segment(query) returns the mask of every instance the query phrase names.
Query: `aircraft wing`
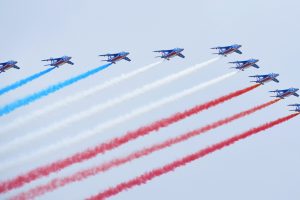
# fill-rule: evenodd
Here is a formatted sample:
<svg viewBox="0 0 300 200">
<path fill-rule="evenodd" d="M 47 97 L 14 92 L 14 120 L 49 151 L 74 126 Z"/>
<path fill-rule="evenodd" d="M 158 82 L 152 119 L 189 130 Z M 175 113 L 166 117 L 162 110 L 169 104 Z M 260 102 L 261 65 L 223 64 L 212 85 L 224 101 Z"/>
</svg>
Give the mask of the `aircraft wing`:
<svg viewBox="0 0 300 200">
<path fill-rule="evenodd" d="M 185 57 L 183 54 L 179 53 L 177 55 L 182 58 L 186 58 Z"/>
<path fill-rule="evenodd" d="M 256 64 L 251 65 L 256 68 L 258 68 L 260 67 Z"/>
<path fill-rule="evenodd" d="M 276 90 L 272 91 L 268 91 L 271 92 L 275 92 L 273 93 L 277 92 L 280 92 L 280 90 Z"/>
<path fill-rule="evenodd" d="M 70 61 L 69 61 L 66 63 L 73 65 L 74 65 L 74 63 Z"/>
<path fill-rule="evenodd" d="M 241 54 L 243 53 L 239 50 L 235 50 L 236 53 Z"/>
<path fill-rule="evenodd" d="M 124 59 L 130 62 L 132 60 L 128 58 L 129 57 L 124 57 Z"/>
<path fill-rule="evenodd" d="M 1 66 L 2 64 L 2 66 L 6 64 L 6 62 L 4 63 L 0 63 Z"/>
<path fill-rule="evenodd" d="M 277 83 L 279 83 L 279 80 L 275 78 L 272 79 L 272 80 Z"/>
<path fill-rule="evenodd" d="M 295 93 L 293 95 L 297 97 L 299 97 L 299 94 Z"/>
<path fill-rule="evenodd" d="M 19 69 L 21 68 L 15 65 L 14 66 L 13 68 L 18 69 Z"/>
</svg>

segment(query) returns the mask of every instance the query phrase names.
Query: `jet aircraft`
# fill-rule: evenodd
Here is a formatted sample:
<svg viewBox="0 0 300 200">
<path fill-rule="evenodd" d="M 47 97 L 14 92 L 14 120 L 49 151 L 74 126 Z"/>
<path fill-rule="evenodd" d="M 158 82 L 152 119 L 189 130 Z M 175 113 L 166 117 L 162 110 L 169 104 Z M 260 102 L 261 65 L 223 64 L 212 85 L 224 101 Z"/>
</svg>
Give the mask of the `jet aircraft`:
<svg viewBox="0 0 300 200">
<path fill-rule="evenodd" d="M 260 60 L 256 59 L 248 59 L 250 60 L 240 61 L 228 62 L 231 64 L 236 64 L 236 67 L 233 67 L 233 68 L 243 71 L 248 68 L 252 66 L 252 67 L 259 68 L 259 67 L 256 63 Z"/>
<path fill-rule="evenodd" d="M 212 53 L 215 54 L 221 55 L 226 57 L 228 55 L 235 52 L 235 53 L 242 54 L 242 52 L 238 49 L 242 47 L 242 45 L 236 44 L 230 46 L 226 46 L 220 47 L 222 46 L 210 48 L 212 49 L 216 49 L 220 52 L 216 53 Z"/>
<path fill-rule="evenodd" d="M 17 63 L 17 61 L 10 60 L 12 61 L 3 62 L 5 63 L 0 63 L 0 73 L 5 72 L 5 71 L 10 69 L 12 68 L 19 69 L 21 68 L 16 65 Z"/>
<path fill-rule="evenodd" d="M 110 62 L 116 64 L 116 62 L 117 62 L 124 59 L 125 60 L 130 62 L 132 60 L 127 57 L 129 54 L 129 52 L 120 52 L 118 53 L 112 54 L 108 54 L 98 55 L 104 57 L 108 57 L 108 59 L 106 60 L 101 60 L 104 61 Z"/>
<path fill-rule="evenodd" d="M 265 83 L 272 81 L 277 82 L 275 83 L 279 83 L 279 80 L 276 78 L 280 75 L 275 73 L 271 73 L 269 74 L 264 75 L 260 75 L 248 76 L 251 77 L 256 78 L 256 81 L 250 81 L 253 82 L 258 83 L 262 85 Z"/>
<path fill-rule="evenodd" d="M 300 104 L 291 104 L 287 106 L 294 107 L 295 107 L 294 110 L 289 110 L 292 111 L 299 112 L 300 114 Z"/>
<path fill-rule="evenodd" d="M 185 49 L 181 48 L 173 48 L 175 49 L 165 50 L 157 50 L 152 52 L 157 52 L 163 54 L 160 56 L 156 56 L 167 60 L 171 60 L 169 59 L 172 58 L 176 56 L 178 56 L 182 58 L 186 58 L 185 57 L 182 53 L 182 51 Z"/>
<path fill-rule="evenodd" d="M 286 97 L 293 95 L 297 97 L 299 97 L 299 94 L 297 94 L 297 91 L 300 89 L 296 88 L 291 88 L 282 90 L 269 91 L 277 94 L 276 95 L 271 97 L 275 97 L 283 99 Z"/>
<path fill-rule="evenodd" d="M 51 66 L 58 67 L 67 63 L 67 64 L 74 65 L 74 63 L 70 61 L 72 57 L 67 56 L 63 56 L 63 57 L 56 58 L 52 58 L 41 60 L 44 61 L 50 61 L 50 64 L 46 64 L 45 66 Z"/>
</svg>

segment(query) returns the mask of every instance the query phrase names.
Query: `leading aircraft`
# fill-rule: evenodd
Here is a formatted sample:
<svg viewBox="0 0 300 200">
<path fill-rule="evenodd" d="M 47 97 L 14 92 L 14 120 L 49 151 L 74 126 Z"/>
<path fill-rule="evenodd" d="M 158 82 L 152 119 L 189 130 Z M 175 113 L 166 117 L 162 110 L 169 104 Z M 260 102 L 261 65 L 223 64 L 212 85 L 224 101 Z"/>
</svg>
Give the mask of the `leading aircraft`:
<svg viewBox="0 0 300 200">
<path fill-rule="evenodd" d="M 215 54 L 221 55 L 226 57 L 228 55 L 235 52 L 235 53 L 242 54 L 242 52 L 238 49 L 242 47 L 242 45 L 236 44 L 229 46 L 218 47 L 214 47 L 210 49 L 216 49 L 220 51 L 217 53 L 212 53 Z"/>
<path fill-rule="evenodd" d="M 277 94 L 276 95 L 271 97 L 275 97 L 283 99 L 286 97 L 293 95 L 297 97 L 299 97 L 299 94 L 297 94 L 297 91 L 300 89 L 296 88 L 291 88 L 282 90 L 269 91 Z"/>
<path fill-rule="evenodd" d="M 169 59 L 176 56 L 182 57 L 180 58 L 185 58 L 185 57 L 181 52 L 185 49 L 181 48 L 173 48 L 175 49 L 165 50 L 157 50 L 152 52 L 157 52 L 163 54 L 160 56 L 156 56 L 167 60 L 171 60 Z"/>
<path fill-rule="evenodd" d="M 50 61 L 50 64 L 46 64 L 45 66 L 51 66 L 58 67 L 62 65 L 68 63 L 66 64 L 74 65 L 74 63 L 70 61 L 72 57 L 67 56 L 63 56 L 63 57 L 56 58 L 52 58 L 41 60 L 44 61 Z"/>
<path fill-rule="evenodd" d="M 289 110 L 291 111 L 300 112 L 300 104 L 291 104 L 287 106 L 294 107 L 296 108 L 293 110 Z"/>
<path fill-rule="evenodd" d="M 21 68 L 16 65 L 18 62 L 16 61 L 10 60 L 12 61 L 3 62 L 5 63 L 0 63 L 0 73 L 5 72 L 5 70 L 7 70 L 11 68 L 19 69 Z"/>
<path fill-rule="evenodd" d="M 275 83 L 279 83 L 279 80 L 276 78 L 280 75 L 275 73 L 271 73 L 269 74 L 264 75 L 260 75 L 248 76 L 251 77 L 256 78 L 256 81 L 250 81 L 253 82 L 258 83 L 262 85 L 265 83 L 272 81 L 277 82 Z"/>
<path fill-rule="evenodd" d="M 101 60 L 104 61 L 110 62 L 112 63 L 117 64 L 115 63 L 123 59 L 130 62 L 132 60 L 127 57 L 129 54 L 129 52 L 123 52 L 125 51 L 113 54 L 108 54 L 98 55 L 104 57 L 108 57 L 108 59 L 106 60 Z"/>
<path fill-rule="evenodd" d="M 243 71 L 248 68 L 252 66 L 256 68 L 260 68 L 259 67 L 256 63 L 260 60 L 256 59 L 253 59 L 253 58 L 248 60 L 242 61 L 238 61 L 230 62 L 228 63 L 235 64 L 236 64 L 236 67 L 233 67 L 233 68 Z"/>
</svg>

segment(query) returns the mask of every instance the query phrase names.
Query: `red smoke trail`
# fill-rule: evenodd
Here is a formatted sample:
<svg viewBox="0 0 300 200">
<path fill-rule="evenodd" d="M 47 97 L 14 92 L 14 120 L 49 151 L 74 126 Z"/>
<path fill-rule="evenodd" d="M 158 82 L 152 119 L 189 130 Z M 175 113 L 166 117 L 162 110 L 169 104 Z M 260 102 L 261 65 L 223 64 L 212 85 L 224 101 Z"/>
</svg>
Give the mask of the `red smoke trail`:
<svg viewBox="0 0 300 200">
<path fill-rule="evenodd" d="M 131 161 L 150 154 L 154 152 L 173 145 L 179 143 L 206 132 L 226 124 L 243 117 L 251 114 L 257 111 L 267 107 L 279 101 L 281 99 L 276 99 L 257 106 L 224 119 L 218 121 L 211 124 L 198 129 L 187 133 L 177 137 L 169 139 L 159 144 L 156 144 L 138 151 L 132 153 L 124 157 L 118 158 L 103 164 L 99 166 L 80 171 L 69 176 L 62 178 L 58 178 L 54 179 L 48 183 L 41 185 L 30 190 L 26 192 L 21 193 L 12 199 L 32 199 L 51 191 L 53 191 L 58 188 L 62 187 L 73 182 L 80 181 L 84 179 L 97 174 L 108 170 L 114 167 L 116 167 Z"/>
<path fill-rule="evenodd" d="M 94 157 L 99 154 L 115 148 L 120 146 L 128 142 L 137 138 L 148 134 L 152 131 L 156 131 L 162 128 L 205 110 L 239 96 L 248 92 L 260 86 L 260 84 L 255 84 L 255 85 L 242 89 L 208 102 L 191 108 L 183 112 L 179 112 L 166 118 L 157 121 L 149 125 L 140 128 L 134 131 L 127 133 L 123 136 L 115 138 L 105 143 L 100 144 L 92 149 L 88 149 L 82 152 L 80 152 L 69 157 L 49 164 L 32 170 L 24 174 L 18 176 L 10 180 L 0 183 L 0 194 L 8 191 L 22 186 L 25 184 L 47 175 L 54 172 L 58 171 L 73 164 L 78 163 L 83 161 Z"/>
<path fill-rule="evenodd" d="M 237 135 L 228 139 L 210 146 L 195 153 L 182 158 L 164 166 L 145 173 L 137 177 L 126 182 L 120 183 L 119 185 L 110 188 L 96 195 L 89 198 L 89 200 L 102 200 L 118 194 L 119 193 L 125 190 L 132 188 L 132 187 L 144 184 L 153 179 L 157 177 L 172 171 L 179 167 L 181 167 L 191 162 L 223 148 L 231 145 L 238 141 L 246 138 L 284 122 L 298 115 L 300 113 L 296 113 L 287 116 L 265 124 L 255 128 L 249 130 L 239 135 Z"/>
</svg>

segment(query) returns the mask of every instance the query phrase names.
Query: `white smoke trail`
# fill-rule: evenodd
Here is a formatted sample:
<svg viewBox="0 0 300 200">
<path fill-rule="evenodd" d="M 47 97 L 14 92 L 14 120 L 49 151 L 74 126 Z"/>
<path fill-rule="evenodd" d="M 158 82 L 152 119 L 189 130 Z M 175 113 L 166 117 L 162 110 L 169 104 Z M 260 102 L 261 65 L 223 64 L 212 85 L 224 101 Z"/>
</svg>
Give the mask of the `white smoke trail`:
<svg viewBox="0 0 300 200">
<path fill-rule="evenodd" d="M 160 61 L 143 67 L 131 72 L 124 74 L 123 74 L 108 81 L 102 84 L 100 84 L 94 87 L 87 90 L 82 91 L 72 96 L 70 96 L 40 109 L 21 117 L 14 120 L 5 126 L 0 128 L 0 135 L 2 135 L 13 129 L 18 127 L 29 122 L 30 121 L 35 119 L 52 111 L 63 107 L 92 95 L 111 86 L 113 86 L 120 83 L 121 82 L 131 78 L 147 71 L 161 63 L 163 63 Z"/>
<path fill-rule="evenodd" d="M 131 112 L 99 125 L 91 130 L 86 131 L 71 138 L 67 138 L 57 143 L 48 146 L 48 147 L 44 148 L 22 157 L 16 160 L 0 164 L 0 172 L 8 170 L 12 168 L 21 166 L 25 163 L 31 162 L 40 158 L 61 150 L 62 149 L 73 145 L 80 144 L 82 141 L 87 140 L 100 133 L 121 123 L 123 123 L 134 118 L 165 105 L 178 100 L 185 97 L 193 94 L 194 93 L 225 80 L 237 74 L 237 72 L 231 72 L 206 82 L 185 90 L 150 104 L 134 110 Z"/>
<path fill-rule="evenodd" d="M 62 128 L 66 127 L 71 124 L 81 121 L 84 119 L 102 111 L 106 109 L 111 108 L 119 104 L 150 91 L 160 87 L 165 84 L 169 83 L 178 79 L 185 76 L 189 75 L 202 68 L 218 60 L 220 58 L 218 57 L 205 62 L 194 66 L 179 72 L 175 73 L 164 78 L 138 88 L 133 91 L 122 96 L 108 101 L 102 104 L 97 105 L 87 110 L 81 112 L 63 120 L 61 120 L 47 127 L 41 129 L 35 132 L 19 137 L 12 141 L 0 146 L 0 155 L 4 155 L 10 152 L 17 150 L 21 147 L 34 141 L 40 139 L 49 134 Z"/>
</svg>

